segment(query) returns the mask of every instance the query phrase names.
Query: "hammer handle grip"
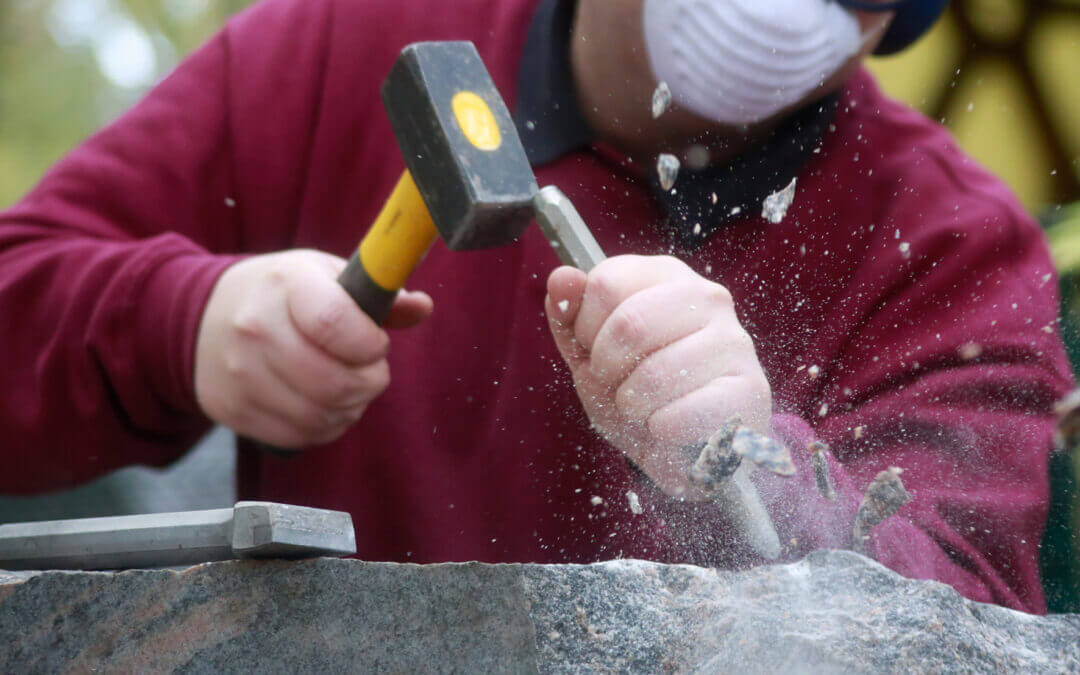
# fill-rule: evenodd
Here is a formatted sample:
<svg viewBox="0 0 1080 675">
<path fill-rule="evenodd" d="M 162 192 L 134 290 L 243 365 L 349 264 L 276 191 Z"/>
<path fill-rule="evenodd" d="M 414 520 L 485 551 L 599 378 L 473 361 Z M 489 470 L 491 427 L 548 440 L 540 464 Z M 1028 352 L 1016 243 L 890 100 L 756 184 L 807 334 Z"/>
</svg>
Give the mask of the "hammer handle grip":
<svg viewBox="0 0 1080 675">
<path fill-rule="evenodd" d="M 363 311 L 377 324 L 383 324 L 398 293 L 398 289 L 390 290 L 384 288 L 374 281 L 365 269 L 358 252 L 352 255 L 347 265 L 338 278 L 339 282 Z"/>
<path fill-rule="evenodd" d="M 437 237 L 438 232 L 425 203 L 409 171 L 405 171 L 342 273 L 337 280 L 363 310 L 378 324 L 383 323 L 398 292 Z"/>
<path fill-rule="evenodd" d="M 358 305 L 375 323 L 380 325 L 384 322 L 399 290 L 388 290 L 383 288 L 368 276 L 357 250 L 350 258 L 345 268 L 339 276 L 338 281 Z M 256 440 L 255 444 L 260 451 L 279 457 L 292 457 L 298 454 L 298 449 L 286 449 Z"/>
<path fill-rule="evenodd" d="M 405 170 L 373 224 L 339 276 L 338 281 L 360 308 L 377 324 L 381 325 L 385 320 L 401 287 L 438 236 L 438 232 L 424 201 L 410 173 Z M 298 451 L 279 448 L 260 442 L 255 443 L 261 450 L 279 456 L 293 456 Z"/>
</svg>

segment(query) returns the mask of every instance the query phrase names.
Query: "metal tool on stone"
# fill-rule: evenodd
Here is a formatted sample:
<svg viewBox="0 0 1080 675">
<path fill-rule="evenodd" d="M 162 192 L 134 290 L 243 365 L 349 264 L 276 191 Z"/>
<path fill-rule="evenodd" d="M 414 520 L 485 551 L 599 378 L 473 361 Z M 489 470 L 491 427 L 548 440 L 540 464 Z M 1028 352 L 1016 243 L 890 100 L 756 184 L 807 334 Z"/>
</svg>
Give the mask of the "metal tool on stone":
<svg viewBox="0 0 1080 675">
<path fill-rule="evenodd" d="M 298 558 L 351 555 L 356 552 L 354 529 L 350 515 L 344 512 L 266 502 L 241 501 L 232 508 L 195 511 L 21 523 L 0 525 L 0 569 L 15 570 L 40 569 L 116 569 L 177 566 L 240 558 Z"/>
<path fill-rule="evenodd" d="M 689 481 L 712 496 L 715 503 L 724 511 L 740 534 L 763 558 L 774 559 L 779 556 L 781 549 L 778 535 L 756 489 L 750 480 L 750 465 L 743 459 L 749 459 L 753 464 L 782 476 L 792 476 L 796 470 L 786 446 L 743 425 L 739 416 L 734 416 L 727 421 L 701 445 L 689 448 L 697 457 L 688 474 Z"/>
</svg>

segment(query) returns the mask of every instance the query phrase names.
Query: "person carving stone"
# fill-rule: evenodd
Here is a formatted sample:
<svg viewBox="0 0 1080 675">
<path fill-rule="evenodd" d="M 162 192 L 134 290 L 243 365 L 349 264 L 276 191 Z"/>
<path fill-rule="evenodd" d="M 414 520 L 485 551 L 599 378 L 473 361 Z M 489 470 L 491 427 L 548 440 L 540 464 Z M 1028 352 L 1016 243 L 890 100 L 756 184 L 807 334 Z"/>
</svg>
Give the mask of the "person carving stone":
<svg viewBox="0 0 1080 675">
<path fill-rule="evenodd" d="M 238 15 L 128 112 L 75 149 L 0 219 L 0 314 L 6 378 L 0 393 L 0 427 L 5 464 L 0 491 L 17 494 L 65 487 L 128 463 L 166 464 L 217 421 L 240 432 L 239 496 L 350 511 L 361 557 L 372 560 L 587 562 L 621 556 L 734 567 L 761 563 L 687 480 L 686 444 L 703 440 L 731 415 L 788 445 L 799 472 L 790 480 L 761 475 L 758 484 L 790 556 L 847 542 L 864 487 L 884 468 L 901 466 L 912 500 L 864 541 L 866 552 L 906 576 L 941 579 L 971 598 L 1041 612 L 1037 550 L 1047 504 L 1046 466 L 1054 423 L 1050 405 L 1071 387 L 1071 377 L 1057 331 L 1054 273 L 1041 232 L 1003 185 L 964 156 L 941 128 L 883 96 L 858 63 L 879 44 L 900 49 L 934 17 L 911 21 L 911 7 L 937 3 L 801 0 L 457 0 L 265 0 Z M 610 259 L 587 274 L 563 267 L 535 227 L 513 247 L 461 255 L 436 245 L 398 299 L 385 332 L 357 309 L 333 279 L 402 171 L 402 161 L 378 96 L 379 83 L 404 44 L 443 39 L 472 39 L 510 105 L 540 185 L 555 184 L 572 199 Z M 823 440 L 836 501 L 819 496 L 805 447 Z M 794 201 L 777 225 L 759 217 L 762 201 L 796 180 Z M 661 190 L 654 167 L 660 152 L 683 160 L 673 190 Z M 653 120 L 650 99 L 663 78 L 674 106 Z M 291 458 L 261 452 L 249 438 L 299 449 Z"/>
</svg>

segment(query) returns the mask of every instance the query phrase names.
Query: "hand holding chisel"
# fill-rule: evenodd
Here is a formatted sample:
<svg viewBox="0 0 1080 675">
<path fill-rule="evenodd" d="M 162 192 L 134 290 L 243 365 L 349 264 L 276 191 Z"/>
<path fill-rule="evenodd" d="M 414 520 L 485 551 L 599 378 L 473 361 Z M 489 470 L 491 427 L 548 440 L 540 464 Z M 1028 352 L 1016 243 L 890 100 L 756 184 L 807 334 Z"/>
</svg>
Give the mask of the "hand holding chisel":
<svg viewBox="0 0 1080 675">
<path fill-rule="evenodd" d="M 752 342 L 739 325 L 727 290 L 705 279 L 674 258 L 626 256 L 606 262 L 603 253 L 573 205 L 556 187 L 545 187 L 535 198 L 537 221 L 563 263 L 587 272 L 588 276 L 568 270 L 556 270 L 548 282 L 547 310 L 552 333 L 573 374 L 578 394 L 593 426 L 613 445 L 621 450 L 670 496 L 712 498 L 747 542 L 762 556 L 771 559 L 780 555 L 779 540 L 745 466 L 704 492 L 690 477 L 689 457 L 682 446 L 699 444 L 737 412 L 748 411 L 754 426 L 765 427 L 771 405 L 768 385 L 754 355 Z"/>
</svg>

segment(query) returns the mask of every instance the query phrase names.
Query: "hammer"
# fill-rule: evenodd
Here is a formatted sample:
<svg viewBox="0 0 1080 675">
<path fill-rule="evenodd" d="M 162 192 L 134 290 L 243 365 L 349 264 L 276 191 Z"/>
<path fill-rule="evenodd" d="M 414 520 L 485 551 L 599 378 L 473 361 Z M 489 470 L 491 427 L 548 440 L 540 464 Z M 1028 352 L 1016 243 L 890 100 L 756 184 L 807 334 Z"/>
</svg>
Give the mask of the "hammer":
<svg viewBox="0 0 1080 675">
<path fill-rule="evenodd" d="M 539 189 L 511 117 L 472 42 L 418 42 L 404 48 L 382 84 L 381 95 L 407 168 L 338 280 L 355 301 L 378 324 L 384 320 L 398 292 L 438 235 L 452 251 L 507 246 L 519 237 L 534 217 L 562 262 L 588 271 L 606 257 L 571 202 L 554 185 Z M 774 558 L 779 548 L 774 528 L 752 485 L 745 483 L 727 507 L 737 513 L 736 524 L 765 557 Z"/>
<path fill-rule="evenodd" d="M 400 54 L 381 87 L 382 98 L 407 168 L 338 280 L 356 302 L 377 324 L 383 321 L 397 293 L 438 235 L 451 250 L 468 250 L 508 245 L 517 239 L 532 220 L 538 186 L 509 113 L 472 42 L 425 42 L 408 45 Z"/>
<path fill-rule="evenodd" d="M 506 246 L 516 240 L 535 217 L 563 263 L 588 271 L 605 257 L 570 201 L 554 185 L 539 189 L 509 112 L 472 42 L 423 42 L 405 46 L 382 85 L 382 98 L 407 168 L 338 280 L 363 310 L 378 323 L 382 323 L 399 290 L 438 235 L 452 251 Z"/>
</svg>

